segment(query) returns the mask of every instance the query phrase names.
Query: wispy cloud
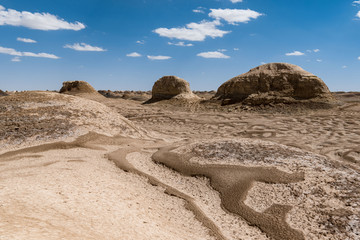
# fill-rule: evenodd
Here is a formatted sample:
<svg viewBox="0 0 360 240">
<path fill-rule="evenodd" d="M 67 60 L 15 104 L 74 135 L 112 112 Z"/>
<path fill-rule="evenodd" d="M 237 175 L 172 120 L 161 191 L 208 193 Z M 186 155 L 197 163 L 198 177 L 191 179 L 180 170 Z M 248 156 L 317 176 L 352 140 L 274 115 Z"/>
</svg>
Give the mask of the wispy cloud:
<svg viewBox="0 0 360 240">
<path fill-rule="evenodd" d="M 0 46 L 0 52 L 1 54 L 5 54 L 18 57 L 32 57 L 47 58 L 54 59 L 58 59 L 61 58 L 53 54 L 43 53 L 39 53 L 25 52 L 21 52 L 11 48 L 5 48 Z"/>
<path fill-rule="evenodd" d="M 358 60 L 360 60 L 360 56 L 359 55 Z"/>
<path fill-rule="evenodd" d="M 193 12 L 196 13 L 204 13 L 204 11 L 200 9 L 194 9 Z"/>
<path fill-rule="evenodd" d="M 92 46 L 85 43 L 76 43 L 72 45 L 68 44 L 63 47 L 66 48 L 72 49 L 78 51 L 87 51 L 100 52 L 107 51 L 107 50 L 100 47 Z"/>
<path fill-rule="evenodd" d="M 70 23 L 56 16 L 49 13 L 33 13 L 25 11 L 20 12 L 16 10 L 11 9 L 7 9 L 0 5 L 0 25 L 20 26 L 25 27 L 32 29 L 43 30 L 73 30 L 77 31 L 85 28 L 85 24 L 78 22 Z"/>
<path fill-rule="evenodd" d="M 21 59 L 19 57 L 15 57 L 10 60 L 13 62 L 21 62 Z"/>
<path fill-rule="evenodd" d="M 360 0 L 356 0 L 358 1 L 353 1 L 353 5 L 356 5 L 354 6 L 359 5 L 360 5 Z"/>
<path fill-rule="evenodd" d="M 228 56 L 222 53 L 223 52 L 215 51 L 211 52 L 211 51 L 209 52 L 204 52 L 197 54 L 197 56 L 205 58 L 210 58 L 223 59 L 227 59 L 231 57 L 229 56 Z"/>
<path fill-rule="evenodd" d="M 323 60 L 322 59 L 318 59 L 315 61 L 319 62 L 323 62 Z"/>
<path fill-rule="evenodd" d="M 357 18 L 360 18 L 360 10 L 356 15 Z"/>
<path fill-rule="evenodd" d="M 306 55 L 302 52 L 298 51 L 294 51 L 294 52 L 284 54 L 287 56 L 301 56 Z"/>
<path fill-rule="evenodd" d="M 180 42 L 176 43 L 168 42 L 168 45 L 171 45 L 185 47 L 189 47 L 194 46 L 194 45 L 190 43 L 186 44 L 184 42 Z"/>
<path fill-rule="evenodd" d="M 145 44 L 145 41 L 143 40 L 139 40 L 135 42 L 138 44 L 142 44 L 141 45 Z"/>
<path fill-rule="evenodd" d="M 232 50 L 236 51 L 239 51 L 239 48 L 235 48 Z"/>
<path fill-rule="evenodd" d="M 195 13 L 205 13 L 205 11 L 203 11 L 207 8 L 202 7 L 198 7 L 192 11 Z"/>
<path fill-rule="evenodd" d="M 211 11 L 209 14 L 209 16 L 219 20 L 222 19 L 228 22 L 229 24 L 246 23 L 253 19 L 256 19 L 264 14 L 248 9 L 210 9 Z"/>
<path fill-rule="evenodd" d="M 162 55 L 154 56 L 148 55 L 147 58 L 151 60 L 168 60 L 172 58 L 169 56 L 160 56 Z"/>
<path fill-rule="evenodd" d="M 161 36 L 169 38 L 173 39 L 173 38 L 181 40 L 196 41 L 204 41 L 208 37 L 214 38 L 218 37 L 222 37 L 226 34 L 231 32 L 229 31 L 224 31 L 217 28 L 221 23 L 217 20 L 208 22 L 204 20 L 199 23 L 191 23 L 186 25 L 186 27 L 172 28 L 158 28 L 153 31 Z"/>
<path fill-rule="evenodd" d="M 320 49 L 315 49 L 313 50 L 306 50 L 306 52 L 310 53 L 314 53 L 312 52 L 316 53 L 320 52 Z"/>
<path fill-rule="evenodd" d="M 27 43 L 36 43 L 38 42 L 32 39 L 24 38 L 22 38 L 18 37 L 17 40 L 18 41 L 24 42 Z"/>
<path fill-rule="evenodd" d="M 136 52 L 133 52 L 126 55 L 128 57 L 141 57 L 142 55 Z"/>
<path fill-rule="evenodd" d="M 229 0 L 233 3 L 236 3 L 243 2 L 243 0 Z"/>
</svg>

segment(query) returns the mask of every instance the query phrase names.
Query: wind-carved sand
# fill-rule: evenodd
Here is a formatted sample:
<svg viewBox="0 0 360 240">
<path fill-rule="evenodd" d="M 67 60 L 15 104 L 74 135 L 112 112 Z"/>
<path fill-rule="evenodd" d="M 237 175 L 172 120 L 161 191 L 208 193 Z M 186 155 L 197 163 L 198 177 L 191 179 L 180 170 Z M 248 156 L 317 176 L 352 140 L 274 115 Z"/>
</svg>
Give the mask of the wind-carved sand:
<svg viewBox="0 0 360 240">
<path fill-rule="evenodd" d="M 297 84 L 283 90 L 283 94 L 271 93 L 249 94 L 246 99 L 234 104 L 223 106 L 233 100 L 211 98 L 216 92 L 198 93 L 199 97 L 182 97 L 193 96 L 185 80 L 174 77 L 165 77 L 170 81 L 160 87 L 161 91 L 172 85 L 171 78 L 182 85 L 187 94 L 170 91 L 171 98 L 143 104 L 137 100 L 136 94 L 143 98 L 148 93 L 134 93 L 132 98 L 106 98 L 97 93 L 88 83 L 79 81 L 64 83 L 64 95 L 53 92 L 30 92 L 14 93 L 0 98 L 0 237 L 6 239 L 214 239 L 358 239 L 360 232 L 360 177 L 359 173 L 360 151 L 360 96 L 356 93 L 337 93 L 338 101 L 333 97 L 315 76 L 306 73 L 303 78 L 313 81 L 315 89 L 325 96 L 314 99 L 298 99 L 290 97 Z M 259 69 L 270 68 L 270 74 L 276 75 L 276 67 L 285 72 L 281 64 L 258 67 L 251 73 L 257 78 Z M 260 99 L 267 100 L 276 99 L 276 103 L 254 104 Z"/>
<path fill-rule="evenodd" d="M 285 220 L 285 216 L 292 206 L 273 205 L 262 213 L 257 212 L 244 204 L 247 193 L 254 181 L 274 184 L 298 182 L 304 179 L 304 173 L 297 173 L 291 174 L 280 171 L 275 168 L 251 167 L 224 165 L 202 165 L 190 163 L 189 160 L 192 156 L 184 156 L 171 152 L 174 147 L 162 149 L 153 155 L 153 159 L 157 162 L 162 163 L 171 168 L 187 176 L 195 176 L 197 175 L 209 177 L 213 188 L 220 192 L 222 203 L 225 209 L 242 217 L 252 225 L 258 226 L 262 230 L 270 237 L 277 239 L 304 239 L 302 233 L 289 227 Z"/>
</svg>

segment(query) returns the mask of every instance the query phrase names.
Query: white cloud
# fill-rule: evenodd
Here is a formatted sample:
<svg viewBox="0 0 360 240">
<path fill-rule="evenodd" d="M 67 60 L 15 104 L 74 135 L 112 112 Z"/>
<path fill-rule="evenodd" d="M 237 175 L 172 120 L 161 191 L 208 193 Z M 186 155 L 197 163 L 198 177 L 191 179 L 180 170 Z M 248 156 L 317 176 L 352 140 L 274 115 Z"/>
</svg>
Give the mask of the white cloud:
<svg viewBox="0 0 360 240">
<path fill-rule="evenodd" d="M 185 42 L 180 42 L 176 43 L 168 42 L 168 45 L 180 46 L 185 47 L 189 47 L 194 46 L 194 45 L 190 43 L 188 44 L 183 43 Z"/>
<path fill-rule="evenodd" d="M 6 9 L 0 5 L 0 25 L 21 26 L 26 27 L 31 29 L 44 30 L 73 30 L 77 31 L 85 28 L 84 24 L 79 22 L 71 23 L 64 20 L 56 16 L 49 13 L 33 13 L 25 11 L 20 12 L 12 9 Z"/>
<path fill-rule="evenodd" d="M 229 0 L 233 3 L 236 3 L 243 2 L 243 0 Z"/>
<path fill-rule="evenodd" d="M 196 13 L 204 13 L 204 11 L 200 9 L 194 9 L 193 12 Z"/>
<path fill-rule="evenodd" d="M 5 48 L 0 46 L 0 53 L 9 55 L 19 57 L 31 57 L 48 58 L 53 59 L 57 59 L 61 58 L 53 54 L 43 53 L 39 53 L 25 52 L 21 52 L 14 50 L 16 49 L 9 48 Z"/>
<path fill-rule="evenodd" d="M 359 4 L 360 6 L 360 0 L 356 0 L 358 1 L 353 1 L 353 5 Z"/>
<path fill-rule="evenodd" d="M 22 38 L 18 37 L 17 40 L 18 41 L 19 41 L 27 43 L 37 43 L 37 41 L 30 39 L 26 38 Z"/>
<path fill-rule="evenodd" d="M 145 44 L 145 41 L 144 40 L 139 40 L 135 42 L 138 44 L 143 44 L 141 45 Z"/>
<path fill-rule="evenodd" d="M 199 23 L 191 23 L 186 25 L 186 27 L 174 28 L 158 28 L 153 31 L 161 36 L 169 38 L 173 39 L 173 38 L 181 40 L 196 41 L 204 41 L 208 37 L 214 38 L 218 37 L 222 37 L 226 34 L 231 32 L 229 31 L 224 31 L 216 28 L 222 24 L 217 20 L 209 22 L 204 20 Z"/>
<path fill-rule="evenodd" d="M 232 50 L 236 51 L 239 51 L 239 48 L 235 48 Z"/>
<path fill-rule="evenodd" d="M 358 60 L 360 60 L 360 56 L 359 55 Z"/>
<path fill-rule="evenodd" d="M 360 18 L 360 10 L 356 15 L 356 17 Z"/>
<path fill-rule="evenodd" d="M 132 52 L 134 53 L 130 53 L 125 56 L 129 57 L 141 57 L 142 55 L 136 52 Z"/>
<path fill-rule="evenodd" d="M 346 69 L 348 67 L 345 65 L 341 67 L 344 69 Z"/>
<path fill-rule="evenodd" d="M 211 11 L 208 16 L 215 18 L 216 19 L 222 19 L 226 21 L 231 24 L 242 23 L 246 23 L 250 21 L 252 19 L 256 19 L 261 16 L 264 14 L 262 14 L 257 12 L 249 9 L 245 10 L 246 9 L 210 9 Z"/>
<path fill-rule="evenodd" d="M 323 62 L 323 60 L 319 59 L 315 60 L 318 62 Z"/>
<path fill-rule="evenodd" d="M 66 48 L 72 49 L 78 51 L 92 51 L 99 52 L 108 51 L 100 47 L 98 47 L 92 46 L 85 43 L 76 43 L 72 45 L 68 44 L 63 47 Z"/>
<path fill-rule="evenodd" d="M 226 52 L 228 50 L 226 49 L 219 49 L 216 51 L 221 52 Z"/>
<path fill-rule="evenodd" d="M 160 56 L 162 55 L 156 56 L 152 56 L 148 55 L 147 58 L 151 60 L 167 60 L 172 58 L 169 56 Z"/>
<path fill-rule="evenodd" d="M 222 53 L 223 52 L 214 51 L 212 52 L 204 52 L 197 54 L 197 56 L 205 58 L 212 58 L 223 59 L 227 59 L 231 57 L 229 56 L 228 56 Z"/>
<path fill-rule="evenodd" d="M 16 49 L 9 48 L 5 48 L 0 46 L 0 53 L 5 54 L 11 55 L 14 56 L 22 56 L 22 53 L 15 50 Z"/>
<path fill-rule="evenodd" d="M 310 53 L 314 53 L 312 52 L 317 53 L 321 51 L 319 49 L 316 49 L 312 50 L 306 50 L 306 52 Z"/>
<path fill-rule="evenodd" d="M 15 57 L 10 60 L 13 62 L 21 62 L 21 59 L 19 57 Z"/>
<path fill-rule="evenodd" d="M 284 54 L 287 56 L 301 56 L 306 55 L 302 52 L 298 51 L 294 51 L 294 52 Z"/>
</svg>

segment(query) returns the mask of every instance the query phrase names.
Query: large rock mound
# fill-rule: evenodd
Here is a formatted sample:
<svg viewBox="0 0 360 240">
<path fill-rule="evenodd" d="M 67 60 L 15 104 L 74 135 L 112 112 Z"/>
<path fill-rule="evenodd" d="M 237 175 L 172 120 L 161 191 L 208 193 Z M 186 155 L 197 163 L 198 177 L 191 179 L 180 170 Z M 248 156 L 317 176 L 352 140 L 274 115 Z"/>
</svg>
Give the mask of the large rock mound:
<svg viewBox="0 0 360 240">
<path fill-rule="evenodd" d="M 318 98 L 327 99 L 327 100 L 332 99 L 330 91 L 324 82 L 316 76 L 304 70 L 300 67 L 292 64 L 284 63 L 269 63 L 252 69 L 248 72 L 235 77 L 226 82 L 219 87 L 217 92 L 215 98 L 223 100 L 228 100 L 232 102 L 239 102 L 247 99 L 249 103 L 253 102 L 257 103 L 265 101 L 265 103 L 276 102 L 286 102 L 300 100 L 306 100 Z"/>
<path fill-rule="evenodd" d="M 60 93 L 65 93 L 70 94 L 75 93 L 73 94 L 82 93 L 97 93 L 97 91 L 88 83 L 84 81 L 65 81 L 67 82 L 63 82 L 63 86 L 60 90 Z"/>
<path fill-rule="evenodd" d="M 173 99 L 171 98 L 188 99 L 198 99 L 198 97 L 194 94 L 192 92 L 190 88 L 190 84 L 186 81 L 185 80 L 175 76 L 165 76 L 156 81 L 152 89 L 152 97 L 151 101 L 155 101 Z"/>
</svg>

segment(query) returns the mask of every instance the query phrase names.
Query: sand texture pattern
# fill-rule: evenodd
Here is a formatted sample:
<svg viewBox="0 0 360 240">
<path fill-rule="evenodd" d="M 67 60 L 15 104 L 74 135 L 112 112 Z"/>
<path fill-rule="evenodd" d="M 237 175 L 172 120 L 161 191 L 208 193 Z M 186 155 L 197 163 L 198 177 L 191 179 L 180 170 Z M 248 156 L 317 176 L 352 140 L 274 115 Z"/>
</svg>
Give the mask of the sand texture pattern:
<svg viewBox="0 0 360 240">
<path fill-rule="evenodd" d="M 340 103 L 330 108 L 314 108 L 270 106 L 246 109 L 239 105 L 222 106 L 216 102 L 208 103 L 168 100 L 152 104 L 144 104 L 134 99 L 147 93 L 131 92 L 134 96 L 129 99 L 99 96 L 92 93 L 73 96 L 50 92 L 22 92 L 0 97 L 0 239 L 176 239 L 221 240 L 274 239 L 278 240 L 315 239 L 360 239 L 360 95 L 353 93 L 337 93 Z M 215 93 L 196 93 L 209 100 Z"/>
</svg>

